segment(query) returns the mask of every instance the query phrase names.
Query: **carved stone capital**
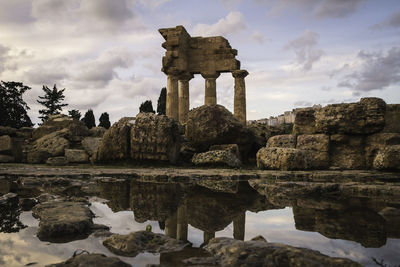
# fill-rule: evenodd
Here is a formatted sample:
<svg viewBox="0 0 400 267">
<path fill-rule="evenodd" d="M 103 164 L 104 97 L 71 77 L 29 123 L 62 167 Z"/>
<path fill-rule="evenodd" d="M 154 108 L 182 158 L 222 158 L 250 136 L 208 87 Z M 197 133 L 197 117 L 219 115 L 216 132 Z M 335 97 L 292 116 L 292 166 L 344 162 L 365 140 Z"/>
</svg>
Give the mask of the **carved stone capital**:
<svg viewBox="0 0 400 267">
<path fill-rule="evenodd" d="M 232 71 L 232 76 L 235 78 L 244 78 L 249 74 L 247 70 L 234 70 L 236 71 Z"/>
<path fill-rule="evenodd" d="M 202 72 L 201 74 L 203 78 L 207 79 L 211 78 L 213 79 L 217 79 L 220 75 L 220 73 L 216 72 L 209 72 L 211 73 L 206 72 Z"/>
<path fill-rule="evenodd" d="M 179 80 L 188 81 L 192 79 L 194 77 L 193 74 L 189 73 L 184 73 L 178 76 L 178 78 Z"/>
</svg>

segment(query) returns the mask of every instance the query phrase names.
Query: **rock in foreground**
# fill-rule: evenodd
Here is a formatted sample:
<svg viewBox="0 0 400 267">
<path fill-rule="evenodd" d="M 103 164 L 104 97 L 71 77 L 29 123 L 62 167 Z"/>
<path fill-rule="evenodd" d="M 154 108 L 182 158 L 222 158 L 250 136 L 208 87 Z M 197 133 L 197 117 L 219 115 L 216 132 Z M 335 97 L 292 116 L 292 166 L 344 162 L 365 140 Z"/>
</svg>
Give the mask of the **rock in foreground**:
<svg viewBox="0 0 400 267">
<path fill-rule="evenodd" d="M 201 166 L 226 166 L 236 168 L 240 167 L 241 163 L 239 159 L 236 156 L 236 155 L 227 150 L 214 150 L 212 151 L 211 151 L 200 153 L 195 154 L 192 159 L 193 164 Z"/>
<path fill-rule="evenodd" d="M 87 236 L 90 232 L 93 226 L 92 219 L 93 215 L 88 206 L 81 202 L 53 201 L 49 202 L 45 202 L 37 205 L 32 209 L 33 216 L 40 219 L 39 228 L 37 235 L 41 241 L 71 240 L 78 239 L 83 236 Z"/>
<path fill-rule="evenodd" d="M 143 231 L 139 231 L 137 232 L 133 232 L 127 235 L 123 235 L 115 234 L 103 241 L 103 245 L 109 249 L 112 252 L 118 255 L 134 257 L 142 252 L 161 253 L 165 252 L 180 251 L 189 244 L 166 236 L 162 234 L 155 233 Z"/>
<path fill-rule="evenodd" d="M 83 255 L 78 255 L 67 260 L 67 261 L 55 264 L 47 265 L 45 266 L 48 267 L 77 267 L 81 266 L 90 267 L 127 267 L 131 266 L 131 265 L 124 262 L 119 259 L 120 258 L 114 257 L 106 257 L 105 255 L 101 254 L 81 254 Z"/>
<path fill-rule="evenodd" d="M 209 252 L 217 257 L 222 267 L 223 266 L 292 266 L 360 266 L 359 264 L 347 259 L 330 257 L 313 250 L 302 248 L 298 248 L 287 245 L 276 243 L 270 243 L 263 241 L 242 241 L 229 238 L 213 238 L 205 248 Z"/>
</svg>

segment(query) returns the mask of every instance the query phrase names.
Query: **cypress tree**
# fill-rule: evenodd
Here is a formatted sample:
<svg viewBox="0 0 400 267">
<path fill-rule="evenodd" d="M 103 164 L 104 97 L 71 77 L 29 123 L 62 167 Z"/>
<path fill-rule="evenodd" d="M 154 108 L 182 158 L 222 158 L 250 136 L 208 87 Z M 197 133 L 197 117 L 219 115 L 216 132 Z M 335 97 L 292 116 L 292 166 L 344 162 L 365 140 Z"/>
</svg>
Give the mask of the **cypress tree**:
<svg viewBox="0 0 400 267">
<path fill-rule="evenodd" d="M 84 122 L 85 126 L 86 125 L 90 130 L 91 128 L 96 126 L 95 121 L 95 119 L 94 114 L 92 109 L 89 109 L 85 114 L 81 121 Z"/>
<path fill-rule="evenodd" d="M 165 87 L 161 89 L 160 95 L 158 99 L 157 106 L 157 113 L 160 115 L 165 115 L 166 113 L 166 89 Z"/>
<path fill-rule="evenodd" d="M 100 122 L 98 126 L 105 127 L 103 128 L 109 129 L 111 125 L 109 118 L 109 114 L 107 112 L 103 112 L 105 113 L 102 113 L 99 119 L 99 123 Z"/>
</svg>

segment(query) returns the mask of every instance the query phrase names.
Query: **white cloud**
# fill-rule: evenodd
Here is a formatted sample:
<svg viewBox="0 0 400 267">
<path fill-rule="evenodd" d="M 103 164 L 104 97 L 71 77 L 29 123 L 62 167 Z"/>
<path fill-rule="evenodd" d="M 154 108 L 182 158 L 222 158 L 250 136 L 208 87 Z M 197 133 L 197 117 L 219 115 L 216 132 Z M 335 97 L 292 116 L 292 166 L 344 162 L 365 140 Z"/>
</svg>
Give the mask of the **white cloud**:
<svg viewBox="0 0 400 267">
<path fill-rule="evenodd" d="M 254 31 L 251 35 L 251 39 L 252 39 L 259 43 L 260 44 L 264 44 L 265 39 L 264 34 L 259 31 Z"/>
<path fill-rule="evenodd" d="M 318 42 L 319 34 L 311 31 L 307 29 L 302 35 L 295 39 L 289 42 L 285 47 L 285 49 L 289 49 L 293 50 L 296 55 L 297 59 L 297 63 L 302 67 L 302 69 L 306 71 L 311 70 L 314 63 L 320 60 L 320 58 L 326 53 L 317 47 Z"/>
<path fill-rule="evenodd" d="M 221 18 L 217 23 L 209 25 L 207 24 L 199 24 L 195 26 L 193 31 L 194 35 L 203 36 L 213 36 L 220 35 L 224 36 L 237 33 L 247 28 L 243 15 L 239 12 L 235 11 L 229 13 L 225 18 Z"/>
</svg>

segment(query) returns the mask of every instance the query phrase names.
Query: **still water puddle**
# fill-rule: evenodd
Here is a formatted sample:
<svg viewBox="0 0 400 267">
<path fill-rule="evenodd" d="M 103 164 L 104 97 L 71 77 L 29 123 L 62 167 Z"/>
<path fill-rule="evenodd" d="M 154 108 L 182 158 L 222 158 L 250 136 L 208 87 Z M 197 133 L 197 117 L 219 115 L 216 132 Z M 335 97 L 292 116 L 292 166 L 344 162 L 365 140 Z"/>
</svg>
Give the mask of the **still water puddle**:
<svg viewBox="0 0 400 267">
<path fill-rule="evenodd" d="M 94 223 L 108 225 L 112 233 L 125 234 L 144 229 L 151 224 L 153 232 L 166 234 L 172 237 L 191 242 L 194 248 L 172 254 L 160 254 L 142 253 L 135 257 L 119 257 L 124 261 L 135 266 L 144 266 L 148 264 L 161 264 L 174 267 L 174 258 L 199 253 L 200 247 L 212 237 L 230 237 L 243 240 L 250 240 L 260 234 L 270 242 L 277 242 L 317 250 L 329 256 L 349 258 L 366 266 L 377 266 L 374 259 L 389 266 L 397 266 L 400 262 L 400 253 L 399 204 L 384 202 L 372 199 L 343 198 L 339 196 L 321 199 L 291 199 L 268 197 L 259 194 L 245 182 L 236 183 L 228 188 L 213 188 L 209 185 L 203 186 L 190 184 L 144 183 L 109 179 L 99 182 L 96 197 L 91 199 L 90 207 L 95 216 Z M 32 217 L 30 210 L 12 215 L 23 227 L 14 231 L 3 230 L 0 234 L 0 266 L 23 266 L 34 262 L 36 267 L 69 259 L 77 249 L 113 256 L 101 243 L 105 238 L 92 235 L 85 239 L 64 243 L 41 242 L 36 236 L 39 221 Z"/>
</svg>

